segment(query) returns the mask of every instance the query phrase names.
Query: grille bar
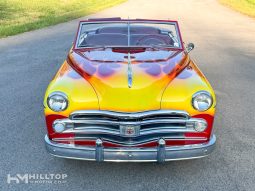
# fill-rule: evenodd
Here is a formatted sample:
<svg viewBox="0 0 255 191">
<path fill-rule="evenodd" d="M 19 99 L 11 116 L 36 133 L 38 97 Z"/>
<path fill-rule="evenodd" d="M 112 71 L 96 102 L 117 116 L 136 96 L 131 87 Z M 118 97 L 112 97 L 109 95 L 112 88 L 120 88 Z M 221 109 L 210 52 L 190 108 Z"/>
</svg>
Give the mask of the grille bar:
<svg viewBox="0 0 255 191">
<path fill-rule="evenodd" d="M 149 117 L 153 117 L 166 116 L 174 118 L 184 118 L 188 119 L 189 118 L 189 114 L 187 112 L 178 110 L 155 110 L 142 112 L 130 113 L 126 113 L 110 111 L 100 110 L 83 110 L 79 111 L 76 111 L 72 113 L 71 112 L 70 119 L 76 119 L 80 120 L 81 119 L 85 119 L 88 117 L 97 117 L 100 119 L 104 118 L 108 118 L 113 120 L 122 119 L 141 119 L 141 118 L 145 119 Z"/>
<path fill-rule="evenodd" d="M 87 126 L 86 127 L 82 127 L 73 129 L 68 129 L 63 132 L 67 133 L 86 134 L 113 134 L 121 136 L 120 135 L 119 130 L 111 129 L 113 128 L 101 127 L 103 126 L 99 127 Z M 158 127 L 160 128 L 154 127 L 156 128 L 141 129 L 140 131 L 140 135 L 147 135 L 157 133 L 177 133 L 182 132 L 180 133 L 191 132 L 195 132 L 195 130 L 193 129 L 182 128 L 174 127 Z"/>
<path fill-rule="evenodd" d="M 62 122 L 69 123 L 89 125 L 93 124 L 96 125 L 129 125 L 141 125 L 158 124 L 175 124 L 179 123 L 181 124 L 185 124 L 187 120 L 185 119 L 154 119 L 139 121 L 121 121 L 123 120 L 116 121 L 112 121 L 103 119 L 103 120 L 98 119 L 94 120 L 91 119 L 85 120 L 84 119 L 80 120 L 74 119 L 76 120 L 63 119 L 65 120 L 61 120 Z"/>
</svg>

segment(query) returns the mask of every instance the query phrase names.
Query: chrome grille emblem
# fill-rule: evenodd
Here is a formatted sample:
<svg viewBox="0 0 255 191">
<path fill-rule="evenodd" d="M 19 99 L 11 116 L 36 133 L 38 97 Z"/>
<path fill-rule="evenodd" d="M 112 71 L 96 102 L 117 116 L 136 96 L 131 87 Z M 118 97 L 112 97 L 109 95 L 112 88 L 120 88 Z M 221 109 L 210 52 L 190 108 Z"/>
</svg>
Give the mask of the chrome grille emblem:
<svg viewBox="0 0 255 191">
<path fill-rule="evenodd" d="M 120 132 L 121 136 L 130 137 L 134 137 L 139 135 L 140 133 L 140 125 L 130 125 L 126 124 L 128 125 L 120 125 Z"/>
</svg>

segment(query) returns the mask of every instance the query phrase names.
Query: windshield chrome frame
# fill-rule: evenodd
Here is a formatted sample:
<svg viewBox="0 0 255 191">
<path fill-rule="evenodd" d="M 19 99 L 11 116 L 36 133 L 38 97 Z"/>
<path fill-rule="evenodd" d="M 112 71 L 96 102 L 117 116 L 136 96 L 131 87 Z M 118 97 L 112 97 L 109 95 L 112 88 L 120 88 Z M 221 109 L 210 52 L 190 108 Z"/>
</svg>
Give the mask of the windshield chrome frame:
<svg viewBox="0 0 255 191">
<path fill-rule="evenodd" d="M 114 23 L 127 23 L 128 25 L 133 23 L 137 23 L 156 24 L 170 24 L 175 26 L 176 33 L 177 37 L 177 40 L 179 41 L 180 47 L 164 46 L 161 47 L 165 49 L 180 50 L 184 50 L 184 47 L 181 34 L 179 28 L 178 22 L 177 21 L 165 20 L 156 20 L 136 19 L 131 19 L 113 20 L 102 20 L 98 19 L 100 20 L 90 21 L 91 20 L 80 21 L 79 24 L 75 39 L 74 43 L 73 50 L 78 50 L 82 51 L 83 50 L 97 48 L 102 46 L 93 46 L 79 47 L 78 44 L 78 40 L 81 34 L 81 30 L 84 24 L 95 24 Z M 128 43 L 128 46 L 114 46 L 108 45 L 110 46 L 105 46 L 105 48 L 154 48 L 154 46 L 130 46 Z M 128 35 L 129 39 L 130 38 L 129 36 L 131 35 Z"/>
</svg>

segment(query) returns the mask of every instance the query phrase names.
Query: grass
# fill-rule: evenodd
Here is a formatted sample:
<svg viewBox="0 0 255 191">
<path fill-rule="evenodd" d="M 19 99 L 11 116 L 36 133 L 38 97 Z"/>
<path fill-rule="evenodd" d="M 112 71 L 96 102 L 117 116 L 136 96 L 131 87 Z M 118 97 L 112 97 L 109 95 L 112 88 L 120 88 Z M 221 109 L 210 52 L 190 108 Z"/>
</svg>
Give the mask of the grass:
<svg viewBox="0 0 255 191">
<path fill-rule="evenodd" d="M 242 13 L 252 17 L 255 17 L 255 0 L 219 0 L 220 2 L 221 3 L 234 9 Z"/>
<path fill-rule="evenodd" d="M 84 16 L 101 10 L 105 8 L 110 7 L 123 2 L 127 0 L 0 0 L 0 38 L 12 35 L 41 28 L 63 22 Z"/>
</svg>

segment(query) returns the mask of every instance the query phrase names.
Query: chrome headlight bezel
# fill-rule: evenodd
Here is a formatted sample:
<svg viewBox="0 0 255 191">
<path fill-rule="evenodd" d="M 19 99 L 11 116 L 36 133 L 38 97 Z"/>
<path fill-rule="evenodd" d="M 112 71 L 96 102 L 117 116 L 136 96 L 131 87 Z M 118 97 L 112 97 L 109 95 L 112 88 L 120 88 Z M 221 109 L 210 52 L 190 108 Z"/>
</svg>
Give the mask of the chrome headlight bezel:
<svg viewBox="0 0 255 191">
<path fill-rule="evenodd" d="M 191 103 L 194 109 L 198 111 L 202 111 L 200 112 L 206 111 L 211 108 L 211 107 L 213 104 L 213 99 L 210 93 L 206 91 L 200 91 L 196 92 L 195 94 L 193 94 Z M 199 108 L 198 104 L 197 104 L 194 102 L 198 100 L 195 100 L 199 97 L 197 96 L 203 96 L 207 99 L 210 100 L 207 107 L 205 108 Z"/>
<path fill-rule="evenodd" d="M 65 93 L 61 92 L 52 92 L 47 98 L 47 105 L 52 111 L 59 112 L 63 111 L 67 109 L 69 104 L 67 95 Z M 61 99 L 65 102 L 61 103 L 64 104 L 59 108 L 57 108 L 57 106 L 54 107 L 51 102 L 51 101 L 55 96 L 55 100 L 57 98 L 63 98 Z"/>
</svg>

